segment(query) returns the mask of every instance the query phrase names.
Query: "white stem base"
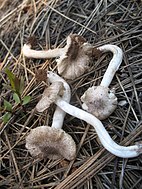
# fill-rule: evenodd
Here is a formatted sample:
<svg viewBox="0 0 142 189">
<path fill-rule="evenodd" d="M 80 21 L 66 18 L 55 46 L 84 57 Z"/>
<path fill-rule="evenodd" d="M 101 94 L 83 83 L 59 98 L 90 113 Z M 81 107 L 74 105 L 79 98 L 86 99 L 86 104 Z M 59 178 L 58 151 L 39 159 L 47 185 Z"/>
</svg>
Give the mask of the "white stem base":
<svg viewBox="0 0 142 189">
<path fill-rule="evenodd" d="M 35 50 L 31 49 L 31 46 L 27 44 L 24 44 L 23 48 L 22 49 L 23 55 L 29 58 L 33 58 L 40 59 L 38 58 L 42 59 L 40 58 L 44 59 L 49 58 L 59 57 L 64 53 L 65 49 L 63 48 L 58 48 L 54 49 L 50 50 L 52 49 L 46 50 Z"/>
</svg>

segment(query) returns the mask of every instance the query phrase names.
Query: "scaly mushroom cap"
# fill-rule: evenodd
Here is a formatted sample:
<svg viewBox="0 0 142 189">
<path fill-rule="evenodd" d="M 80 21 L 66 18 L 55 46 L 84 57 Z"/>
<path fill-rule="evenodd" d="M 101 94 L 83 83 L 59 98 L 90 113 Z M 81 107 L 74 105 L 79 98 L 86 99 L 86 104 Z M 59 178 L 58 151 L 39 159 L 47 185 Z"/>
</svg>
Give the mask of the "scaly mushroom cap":
<svg viewBox="0 0 142 189">
<path fill-rule="evenodd" d="M 44 158 L 55 159 L 64 158 L 68 160 L 72 160 L 75 158 L 76 152 L 76 146 L 74 141 L 70 135 L 66 133 L 61 129 L 58 129 L 47 126 L 41 126 L 31 130 L 30 134 L 26 137 L 26 147 L 32 156 L 34 157 L 43 159 Z"/>
<path fill-rule="evenodd" d="M 106 119 L 109 115 L 113 113 L 117 106 L 117 97 L 115 95 L 113 89 L 112 92 L 109 88 L 101 86 L 95 87 L 97 86 L 92 86 L 94 87 L 91 87 L 85 92 L 81 98 L 82 103 L 83 101 L 82 108 L 95 116 L 100 120 Z"/>
<path fill-rule="evenodd" d="M 76 34 L 72 34 L 67 37 L 67 42 L 65 54 L 64 54 L 58 59 L 57 60 L 57 65 L 58 73 L 63 77 L 67 79 L 72 79 L 72 80 L 81 75 L 87 70 L 89 65 L 90 59 L 90 57 L 88 53 L 88 49 L 89 51 L 91 47 L 92 48 L 90 44 L 86 42 L 86 39 Z"/>
<path fill-rule="evenodd" d="M 55 102 L 56 99 L 58 95 L 62 95 L 64 89 L 63 84 L 62 82 L 56 82 L 52 83 L 49 87 L 45 89 L 42 95 L 42 98 L 41 99 L 36 106 L 36 110 L 39 112 L 43 112 L 45 109 L 49 108 L 50 105 L 54 102 Z"/>
</svg>

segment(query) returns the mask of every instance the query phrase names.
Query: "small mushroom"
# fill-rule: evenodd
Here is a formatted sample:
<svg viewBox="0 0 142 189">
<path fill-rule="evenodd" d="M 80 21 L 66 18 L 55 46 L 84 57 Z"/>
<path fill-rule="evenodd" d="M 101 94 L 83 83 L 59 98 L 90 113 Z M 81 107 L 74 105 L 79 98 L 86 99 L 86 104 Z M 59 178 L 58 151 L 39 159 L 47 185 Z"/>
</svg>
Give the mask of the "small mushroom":
<svg viewBox="0 0 142 189">
<path fill-rule="evenodd" d="M 47 126 L 41 126 L 31 130 L 30 134 L 26 137 L 26 147 L 33 157 L 48 158 L 53 159 L 57 159 L 62 157 L 68 160 L 72 160 L 75 158 L 76 152 L 76 146 L 74 141 L 70 135 L 65 132 L 62 128 L 63 122 L 65 116 L 65 112 L 57 106 L 53 116 L 52 126 L 51 127 Z M 42 112 L 50 106 L 56 99 L 58 95 L 62 96 L 63 99 L 67 102 L 69 102 L 71 97 L 70 92 L 70 88 L 68 84 L 61 78 L 55 74 L 51 72 L 48 72 L 48 76 L 53 79 L 54 82 L 52 84 L 49 88 L 45 89 L 45 90 L 39 103 L 37 104 L 36 109 L 38 112 Z M 54 81 L 58 80 L 58 82 Z"/>
<path fill-rule="evenodd" d="M 124 158 L 129 158 L 136 157 L 140 154 L 142 153 L 142 144 L 139 144 L 135 145 L 126 147 L 118 145 L 113 141 L 103 125 L 99 119 L 98 119 L 93 115 L 85 111 L 71 105 L 58 95 L 54 103 L 59 107 L 65 112 L 86 122 L 94 127 L 99 138 L 102 144 L 108 151 L 117 156 Z M 52 83 L 56 82 L 55 81 L 54 77 L 50 77 L 50 82 Z M 38 102 L 42 101 L 42 99 Z M 50 74 L 52 75 L 51 72 Z M 48 94 L 43 94 L 46 95 Z"/>
<path fill-rule="evenodd" d="M 89 64 L 91 60 L 91 58 L 88 52 L 92 48 L 90 44 L 86 42 L 86 40 L 81 36 L 74 34 L 75 35 L 70 35 L 68 38 L 69 41 L 70 39 L 70 45 L 68 49 L 65 54 L 60 57 L 57 61 L 57 65 L 58 73 L 63 77 L 67 79 L 72 79 L 72 80 L 80 76 L 89 68 Z"/>
<path fill-rule="evenodd" d="M 99 119 L 101 120 L 106 119 L 109 115 L 113 113 L 117 106 L 117 98 L 115 95 L 115 91 L 114 89 L 110 90 L 109 87 L 110 84 L 113 78 L 115 73 L 118 69 L 122 61 L 123 53 L 121 49 L 115 45 L 105 45 L 98 48 L 98 49 L 103 52 L 111 51 L 113 53 L 113 57 L 109 64 L 109 65 L 105 73 L 101 82 L 100 86 L 95 86 L 91 87 L 85 91 L 85 92 L 81 97 L 81 101 L 83 102 L 82 107 L 85 110 L 94 115 Z"/>
<path fill-rule="evenodd" d="M 90 53 L 93 53 L 92 46 L 88 43 L 86 41 L 83 37 L 76 34 L 72 34 L 67 37 L 67 45 L 63 48 L 58 48 L 41 51 L 32 50 L 31 48 L 31 44 L 24 44 L 22 51 L 24 55 L 25 56 L 29 58 L 49 58 L 60 57 L 56 60 L 57 62 L 57 69 L 59 74 L 63 77 L 67 79 L 72 79 L 72 80 L 81 75 L 87 70 L 92 57 Z"/>
<path fill-rule="evenodd" d="M 49 107 L 56 99 L 58 95 L 62 96 L 62 99 L 69 103 L 70 102 L 71 94 L 70 88 L 67 82 L 59 76 L 56 74 L 50 71 L 47 71 L 47 77 L 49 82 L 51 83 L 52 80 L 52 85 L 50 85 L 48 89 L 47 87 L 44 91 L 41 99 L 36 106 L 36 110 L 39 112 L 43 112 L 45 109 L 49 108 Z M 53 116 L 52 127 L 59 128 L 59 129 L 62 128 L 63 123 L 65 115 L 65 112 L 57 106 Z"/>
<path fill-rule="evenodd" d="M 36 105 L 36 109 L 38 112 L 42 112 L 48 108 L 55 100 L 57 97 L 57 95 L 61 95 L 63 94 L 64 86 L 63 88 L 63 83 L 59 81 L 57 82 L 55 82 L 47 88 L 45 89 L 42 95 L 43 96 L 42 98 L 42 102 L 41 102 Z"/>
<path fill-rule="evenodd" d="M 41 126 L 31 130 L 30 134 L 26 137 L 26 147 L 33 157 L 39 158 L 44 159 L 42 158 L 47 158 L 55 160 L 55 159 L 64 158 L 68 160 L 72 160 L 75 158 L 76 152 L 76 146 L 74 141 L 71 136 L 61 129 L 54 128 L 54 127 L 45 126 Z"/>
<path fill-rule="evenodd" d="M 109 115 L 113 113 L 117 106 L 117 99 L 115 95 L 114 96 L 114 91 L 109 89 L 108 87 L 98 86 L 99 87 L 94 86 L 89 88 L 88 88 L 85 92 L 81 98 L 81 101 L 85 103 L 82 104 L 82 107 L 83 109 L 97 117 L 97 118 L 101 120 L 106 119 Z"/>
</svg>

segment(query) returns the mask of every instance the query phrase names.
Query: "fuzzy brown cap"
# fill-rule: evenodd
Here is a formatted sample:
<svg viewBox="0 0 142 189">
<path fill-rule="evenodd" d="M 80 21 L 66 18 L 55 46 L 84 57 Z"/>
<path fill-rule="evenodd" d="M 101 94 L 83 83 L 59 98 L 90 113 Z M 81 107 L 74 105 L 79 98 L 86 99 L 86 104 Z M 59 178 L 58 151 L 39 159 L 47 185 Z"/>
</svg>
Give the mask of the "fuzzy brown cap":
<svg viewBox="0 0 142 189">
<path fill-rule="evenodd" d="M 39 112 L 43 112 L 45 109 L 49 108 L 50 105 L 55 102 L 55 101 L 58 96 L 58 95 L 62 95 L 63 94 L 64 86 L 63 88 L 63 83 L 61 82 L 54 82 L 56 83 L 52 83 L 49 87 L 45 89 L 42 95 L 42 98 L 41 99 L 36 106 L 36 110 Z"/>
<path fill-rule="evenodd" d="M 90 60 L 90 56 L 88 53 L 88 49 L 89 51 L 91 47 L 92 48 L 90 44 L 86 42 L 86 39 L 76 34 L 72 34 L 68 36 L 67 41 L 67 47 L 66 45 L 67 50 L 64 55 L 61 56 L 57 61 L 57 65 L 58 73 L 63 77 L 67 79 L 71 79 L 72 80 L 78 77 L 84 73 L 88 68 Z"/>
<path fill-rule="evenodd" d="M 41 159 L 45 158 L 54 159 L 64 158 L 68 160 L 72 160 L 75 158 L 76 152 L 76 146 L 74 141 L 70 135 L 66 133 L 61 129 L 58 129 L 46 126 L 41 126 L 31 130 L 30 134 L 26 137 L 26 147 L 32 156 L 36 158 L 41 158 Z"/>
<path fill-rule="evenodd" d="M 83 103 L 82 108 L 92 114 L 96 117 L 101 120 L 106 119 L 109 115 L 113 113 L 117 106 L 117 97 L 115 96 L 113 91 L 110 91 L 110 89 L 102 86 L 97 86 L 99 87 L 93 86 L 88 89 L 81 98 L 81 100 Z"/>
</svg>

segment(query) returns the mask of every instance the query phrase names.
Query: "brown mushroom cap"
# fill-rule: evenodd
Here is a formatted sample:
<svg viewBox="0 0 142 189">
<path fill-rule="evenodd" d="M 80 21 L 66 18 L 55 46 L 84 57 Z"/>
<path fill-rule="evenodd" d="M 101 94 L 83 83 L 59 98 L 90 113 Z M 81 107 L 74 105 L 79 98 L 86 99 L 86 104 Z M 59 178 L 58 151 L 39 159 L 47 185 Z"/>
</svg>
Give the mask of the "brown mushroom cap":
<svg viewBox="0 0 142 189">
<path fill-rule="evenodd" d="M 89 51 L 91 47 L 92 48 L 90 44 L 86 42 L 86 39 L 76 34 L 72 34 L 67 37 L 67 39 L 66 52 L 58 59 L 57 60 L 57 65 L 58 73 L 63 77 L 67 79 L 72 79 L 72 80 L 76 78 L 83 74 L 88 68 L 90 60 L 90 56 L 88 53 L 88 49 Z"/>
<path fill-rule="evenodd" d="M 99 119 L 101 120 L 106 119 L 109 115 L 113 113 L 117 106 L 117 97 L 115 96 L 113 91 L 110 91 L 110 89 L 106 87 L 101 86 L 95 87 L 97 86 L 93 86 L 88 89 L 81 98 L 81 100 L 83 103 L 82 108 L 95 116 Z"/>
<path fill-rule="evenodd" d="M 52 83 L 49 87 L 45 89 L 42 95 L 42 98 L 41 99 L 36 106 L 36 110 L 39 112 L 43 112 L 46 109 L 56 100 L 57 96 L 62 94 L 64 89 L 63 84 L 62 82 L 56 82 Z"/>
<path fill-rule="evenodd" d="M 54 159 L 64 158 L 68 160 L 72 160 L 75 158 L 76 152 L 76 146 L 74 141 L 70 135 L 65 132 L 61 129 L 57 129 L 52 127 L 46 126 L 41 126 L 31 130 L 30 134 L 26 137 L 26 147 L 30 153 L 33 157 L 41 158 L 45 158 Z"/>
</svg>

